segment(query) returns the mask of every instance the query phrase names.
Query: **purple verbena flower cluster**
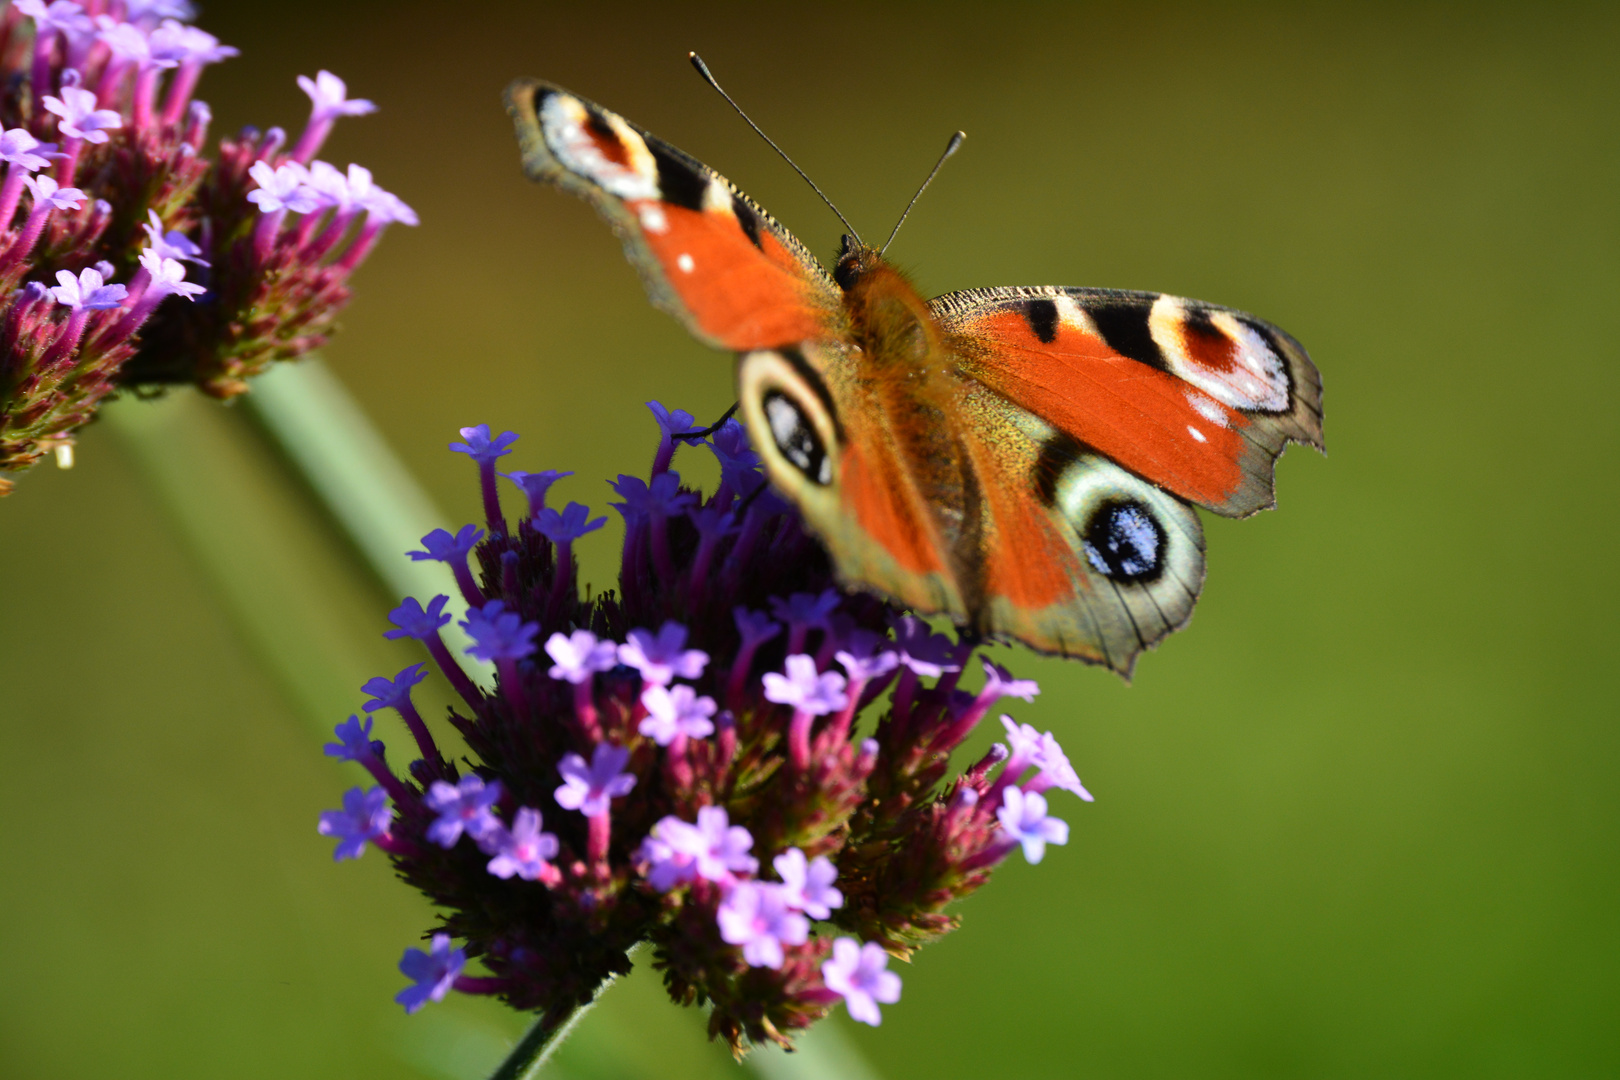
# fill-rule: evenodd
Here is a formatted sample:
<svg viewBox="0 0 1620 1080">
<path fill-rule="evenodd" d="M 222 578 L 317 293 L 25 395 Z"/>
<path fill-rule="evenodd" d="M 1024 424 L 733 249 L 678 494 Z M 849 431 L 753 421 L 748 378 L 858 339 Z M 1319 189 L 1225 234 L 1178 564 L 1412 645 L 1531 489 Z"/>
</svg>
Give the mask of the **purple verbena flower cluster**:
<svg viewBox="0 0 1620 1080">
<path fill-rule="evenodd" d="M 503 516 L 496 467 L 517 437 L 468 427 L 452 448 L 478 463 L 486 522 L 428 535 L 412 558 L 442 560 L 454 567 L 472 656 L 495 663 L 495 689 L 480 689 L 443 642 L 449 597 L 406 601 L 391 613 L 388 636 L 419 639 L 460 697 L 448 716 L 473 756 L 456 763 L 443 753 L 410 700 L 424 665 L 366 683 L 366 710 L 395 709 L 415 739 L 406 776 L 395 775 L 367 720 L 342 723 L 326 753 L 366 767 L 377 786 L 353 789 L 319 824 L 343 860 L 374 844 L 445 913 L 428 953 L 410 949 L 399 967 L 413 982 L 398 998 L 411 1011 L 451 990 L 490 994 L 558 1021 L 628 965 L 627 949 L 646 940 L 676 1002 L 712 1004 L 709 1029 L 739 1052 L 765 1039 L 784 1044 L 843 999 L 854 1019 L 873 1024 L 900 993 L 900 978 L 885 966 L 957 925 L 945 908 L 985 883 L 994 866 L 1020 847 L 1030 863 L 1067 838 L 1067 825 L 1047 813 L 1053 788 L 1091 799 L 1053 737 L 1002 716 L 1008 739 L 953 777 L 949 757 L 1002 698 L 1033 699 L 1038 687 L 983 659 L 984 687 L 970 694 L 958 683 L 975 650 L 869 595 L 839 592 L 824 552 L 765 482 L 741 427 L 731 420 L 706 441 L 723 465 L 719 489 L 705 498 L 669 467 L 692 417 L 651 405 L 662 433 L 650 480 L 621 476 L 613 482 L 626 528 L 618 591 L 581 599 L 572 544 L 604 522 L 576 502 L 559 512 L 546 505 L 551 486 L 569 473 L 505 473 L 527 500 L 515 524 Z M 465 973 L 470 957 L 489 974 Z"/>
<path fill-rule="evenodd" d="M 327 72 L 298 81 L 313 101 L 310 120 L 290 153 L 282 129 L 249 130 L 222 142 L 212 161 L 204 150 L 211 110 L 193 95 L 204 68 L 238 53 L 188 21 L 191 6 L 178 0 L 13 0 L 0 15 L 0 496 L 13 486 L 2 474 L 26 469 L 49 451 L 65 452 L 105 398 L 121 388 L 193 383 L 214 397 L 233 397 L 274 360 L 294 358 L 321 344 L 350 296 L 346 281 L 391 222 L 416 223 L 415 214 L 356 164 L 342 170 L 314 158 L 337 118 L 374 111 L 371 102 L 349 98 L 342 80 Z"/>
</svg>

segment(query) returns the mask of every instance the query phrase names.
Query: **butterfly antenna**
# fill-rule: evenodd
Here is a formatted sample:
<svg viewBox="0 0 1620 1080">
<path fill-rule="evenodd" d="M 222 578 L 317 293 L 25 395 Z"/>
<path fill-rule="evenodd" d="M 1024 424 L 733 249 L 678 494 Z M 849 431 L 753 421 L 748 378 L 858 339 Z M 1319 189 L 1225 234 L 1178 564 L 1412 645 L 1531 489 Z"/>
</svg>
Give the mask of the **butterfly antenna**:
<svg viewBox="0 0 1620 1080">
<path fill-rule="evenodd" d="M 920 197 L 939 172 L 945 162 L 958 150 L 965 138 L 965 132 L 957 131 L 951 137 L 946 148 L 936 164 L 909 203 L 879 253 L 880 258 L 893 241 L 903 223 Z"/>
<path fill-rule="evenodd" d="M 841 221 L 858 243 L 860 239 L 857 231 L 832 202 L 800 167 L 752 120 L 729 94 L 720 86 L 703 60 L 694 52 L 689 52 L 689 60 L 700 75 L 715 91 L 719 93 L 744 120 L 813 190 Z"/>
</svg>

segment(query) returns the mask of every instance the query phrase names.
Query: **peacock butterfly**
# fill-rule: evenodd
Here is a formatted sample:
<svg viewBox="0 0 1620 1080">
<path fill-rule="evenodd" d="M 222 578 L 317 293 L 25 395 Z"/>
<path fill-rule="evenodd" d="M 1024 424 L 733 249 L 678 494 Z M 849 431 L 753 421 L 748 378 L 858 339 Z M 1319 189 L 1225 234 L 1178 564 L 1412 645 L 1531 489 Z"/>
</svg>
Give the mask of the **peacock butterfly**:
<svg viewBox="0 0 1620 1080">
<path fill-rule="evenodd" d="M 585 198 L 614 228 L 653 301 L 711 346 L 736 352 L 740 412 L 776 490 L 792 500 L 824 543 L 846 585 L 877 591 L 918 612 L 943 614 L 985 636 L 1016 639 L 1038 650 L 1107 665 L 1128 677 L 1139 653 L 1188 621 L 1204 577 L 1204 536 L 1193 504 L 1233 518 L 1273 506 L 1273 462 L 1291 440 L 1322 449 L 1321 378 L 1299 342 L 1270 324 L 1230 308 L 1148 292 L 1046 286 L 969 289 L 927 300 L 877 251 L 846 235 L 831 275 L 793 235 L 715 171 L 606 109 L 547 82 L 520 78 L 505 92 L 528 175 Z"/>
</svg>

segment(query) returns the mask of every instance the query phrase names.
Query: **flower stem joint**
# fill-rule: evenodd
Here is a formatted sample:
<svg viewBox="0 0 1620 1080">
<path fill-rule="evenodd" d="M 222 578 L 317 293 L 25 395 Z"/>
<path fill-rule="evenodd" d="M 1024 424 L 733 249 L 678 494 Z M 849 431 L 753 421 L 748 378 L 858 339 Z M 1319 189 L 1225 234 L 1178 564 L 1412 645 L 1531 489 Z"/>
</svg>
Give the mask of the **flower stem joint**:
<svg viewBox="0 0 1620 1080">
<path fill-rule="evenodd" d="M 186 21 L 191 6 L 179 0 L 15 0 L 0 11 L 0 117 L 16 126 L 0 129 L 0 496 L 13 487 L 3 474 L 25 470 L 50 450 L 64 451 L 106 398 L 120 390 L 190 383 L 219 398 L 235 396 L 274 361 L 295 358 L 322 344 L 349 298 L 348 279 L 390 223 L 416 224 L 415 213 L 356 164 L 343 171 L 314 158 L 337 118 L 375 111 L 371 102 L 348 98 L 343 81 L 327 71 L 298 81 L 313 102 L 309 121 L 291 154 L 279 128 L 263 134 L 251 129 L 221 143 L 212 158 L 204 148 L 211 110 L 193 96 L 203 69 L 238 53 Z"/>
<path fill-rule="evenodd" d="M 570 545 L 597 524 L 577 502 L 560 514 L 545 503 L 558 472 L 506 474 L 527 498 L 521 518 L 505 519 L 494 470 L 517 436 L 468 427 L 452 448 L 478 463 L 486 521 L 428 535 L 416 556 L 455 564 L 473 656 L 496 662 L 495 689 L 480 690 L 443 643 L 447 597 L 407 601 L 391 613 L 390 636 L 418 638 L 460 697 L 448 718 L 472 753 L 457 764 L 440 752 L 409 699 L 423 666 L 367 682 L 367 711 L 391 707 L 406 721 L 419 756 L 400 778 L 386 766 L 382 744 L 354 717 L 339 727 L 327 754 L 363 765 L 377 781 L 320 818 L 341 859 L 377 845 L 444 913 L 427 952 L 411 948 L 399 966 L 413 982 L 398 998 L 410 1012 L 452 990 L 493 995 L 559 1023 L 612 975 L 628 970 L 627 949 L 648 940 L 672 998 L 681 1004 L 711 1003 L 710 1030 L 741 1054 L 750 1043 L 789 1041 L 842 999 L 854 1019 L 874 1025 L 900 994 L 900 978 L 886 966 L 957 925 L 945 907 L 983 885 L 994 866 L 1020 847 L 1031 863 L 1068 838 L 1066 824 L 1046 814 L 1053 787 L 1090 799 L 1053 737 L 1003 716 L 1009 740 L 954 778 L 948 758 L 1002 697 L 1033 698 L 1038 688 L 983 660 L 984 687 L 972 694 L 957 685 L 975 646 L 951 641 L 872 596 L 839 592 L 824 554 L 788 506 L 771 495 L 735 420 L 716 432 L 710 445 L 724 465 L 719 490 L 705 498 L 671 472 L 675 432 L 691 427 L 691 417 L 652 405 L 663 432 L 650 481 L 621 476 L 613 484 L 626 527 L 618 590 L 581 600 Z"/>
</svg>

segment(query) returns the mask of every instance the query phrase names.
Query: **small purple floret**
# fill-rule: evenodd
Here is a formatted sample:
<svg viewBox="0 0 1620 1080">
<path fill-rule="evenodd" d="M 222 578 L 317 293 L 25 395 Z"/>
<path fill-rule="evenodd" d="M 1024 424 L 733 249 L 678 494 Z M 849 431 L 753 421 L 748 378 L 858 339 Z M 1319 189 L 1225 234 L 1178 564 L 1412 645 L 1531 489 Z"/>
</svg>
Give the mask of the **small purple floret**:
<svg viewBox="0 0 1620 1080">
<path fill-rule="evenodd" d="M 545 650 L 554 662 L 548 673 L 552 679 L 565 680 L 576 686 L 589 681 L 595 673 L 606 671 L 616 666 L 618 661 L 618 646 L 610 641 L 599 641 L 595 634 L 587 630 L 577 630 L 566 636 L 555 632 L 545 645 Z"/>
<path fill-rule="evenodd" d="M 670 687 L 651 683 L 643 691 L 640 699 L 649 714 L 639 724 L 639 733 L 654 740 L 659 746 L 669 746 L 677 737 L 702 738 L 713 733 L 714 725 L 711 719 L 718 707 L 712 697 L 698 696 L 691 686 L 681 685 Z"/>
<path fill-rule="evenodd" d="M 742 946 L 743 958 L 750 966 L 780 968 L 785 960 L 784 946 L 804 944 L 808 940 L 809 920 L 792 907 L 788 891 L 782 885 L 745 881 L 732 886 L 718 910 L 717 919 L 722 939 L 730 944 Z"/>
<path fill-rule="evenodd" d="M 704 806 L 698 812 L 695 825 L 670 815 L 661 819 L 641 846 L 638 857 L 649 864 L 647 879 L 655 889 L 666 891 L 680 884 L 701 878 L 719 883 L 731 883 L 734 873 L 751 874 L 758 869 L 758 860 L 747 853 L 753 844 L 752 836 L 744 826 L 731 826 L 725 808 Z"/>
<path fill-rule="evenodd" d="M 560 512 L 548 507 L 541 507 L 534 515 L 534 527 L 547 539 L 556 544 L 569 543 L 604 526 L 607 520 L 605 516 L 594 519 L 589 518 L 589 507 L 575 502 L 571 502 Z"/>
<path fill-rule="evenodd" d="M 487 661 L 523 659 L 536 651 L 534 640 L 540 629 L 538 622 L 525 622 L 519 613 L 505 611 L 505 601 L 491 600 L 478 609 L 470 610 L 461 625 L 475 643 L 465 651 L 476 659 Z"/>
<path fill-rule="evenodd" d="M 388 614 L 389 620 L 397 629 L 385 631 L 385 638 L 395 640 L 407 637 L 425 641 L 435 636 L 440 628 L 451 622 L 451 616 L 442 612 L 449 598 L 443 594 L 434 598 L 425 610 L 415 598 L 407 598 Z"/>
<path fill-rule="evenodd" d="M 404 1006 L 407 1013 L 414 1013 L 429 1001 L 441 1001 L 448 993 L 465 966 L 467 957 L 463 949 L 451 949 L 449 934 L 435 934 L 432 939 L 429 953 L 412 947 L 406 950 L 399 964 L 399 970 L 415 984 L 399 992 L 395 997 L 396 1002 Z"/>
<path fill-rule="evenodd" d="M 622 770 L 629 759 L 629 750 L 606 743 L 596 745 L 591 763 L 587 764 L 582 756 L 571 753 L 564 756 L 558 764 L 558 769 L 565 782 L 555 790 L 554 797 L 559 806 L 579 812 L 589 818 L 608 813 L 612 799 L 622 797 L 635 787 L 637 777 Z"/>
<path fill-rule="evenodd" d="M 524 807 L 518 810 L 510 831 L 503 829 L 490 840 L 486 848 L 495 854 L 486 867 L 490 873 L 505 880 L 515 876 L 526 880 L 536 880 L 546 873 L 549 862 L 559 851 L 559 843 L 555 835 L 541 831 L 542 817 L 540 810 Z"/>
<path fill-rule="evenodd" d="M 338 741 L 324 744 L 324 755 L 343 761 L 360 762 L 375 755 L 380 749 L 382 744 L 371 739 L 373 720 L 368 715 L 362 724 L 358 716 L 352 714 L 348 720 L 335 726 L 334 733 Z M 373 707 L 368 702 L 367 711 Z"/>
<path fill-rule="evenodd" d="M 701 675 L 709 659 L 708 654 L 699 650 L 685 650 L 688 628 L 672 620 L 665 622 L 656 635 L 644 629 L 629 630 L 626 643 L 619 647 L 620 662 L 637 668 L 646 684 L 666 685 L 676 677 L 694 679 Z"/>
<path fill-rule="evenodd" d="M 408 556 L 414 561 L 464 562 L 484 535 L 485 531 L 471 524 L 463 526 L 454 536 L 444 529 L 436 529 L 422 538 L 423 550 L 407 552 Z"/>
<path fill-rule="evenodd" d="M 953 660 L 951 644 L 947 638 L 934 633 L 922 619 L 906 614 L 895 621 L 895 648 L 901 663 L 921 677 L 938 677 L 947 671 L 958 671 L 961 667 Z"/>
<path fill-rule="evenodd" d="M 481 464 L 490 463 L 510 452 L 510 447 L 520 436 L 516 433 L 508 431 L 492 438 L 488 424 L 480 424 L 473 427 L 465 427 L 458 430 L 464 441 L 449 444 L 449 450 L 466 454 Z"/>
<path fill-rule="evenodd" d="M 1045 848 L 1048 843 L 1060 845 L 1066 844 L 1069 832 L 1067 823 L 1047 816 L 1047 802 L 1042 795 L 1032 792 L 1025 792 L 1014 785 L 1005 788 L 1003 794 L 1004 805 L 996 811 L 1005 840 L 1019 843 L 1029 864 L 1038 864 L 1044 856 Z"/>
<path fill-rule="evenodd" d="M 424 796 L 424 804 L 440 816 L 427 830 L 428 839 L 446 849 L 453 847 L 464 832 L 480 843 L 503 827 L 491 808 L 499 801 L 502 791 L 499 781 L 487 782 L 475 775 L 467 775 L 454 785 L 443 781 L 435 781 Z"/>
<path fill-rule="evenodd" d="M 794 654 L 786 658 L 786 675 L 773 672 L 763 675 L 764 694 L 769 701 L 792 706 L 798 711 L 813 716 L 824 715 L 842 708 L 847 704 L 845 677 L 835 672 L 818 673 L 814 658 L 804 654 Z"/>
<path fill-rule="evenodd" d="M 901 979 L 897 974 L 887 971 L 888 955 L 875 941 L 862 945 L 854 939 L 845 937 L 833 941 L 832 956 L 822 964 L 823 979 L 827 988 L 844 997 L 851 1019 L 877 1027 L 881 1021 L 880 1004 L 894 1004 L 901 996 Z"/>
<path fill-rule="evenodd" d="M 802 850 L 794 847 L 775 857 L 772 864 L 782 881 L 789 905 L 817 919 L 829 919 L 832 909 L 843 907 L 843 894 L 833 884 L 837 877 L 837 869 L 829 858 L 821 856 L 810 862 Z"/>
<path fill-rule="evenodd" d="M 339 842 L 333 854 L 334 861 L 358 858 L 363 854 L 367 843 L 387 834 L 391 819 L 386 793 L 379 785 L 367 789 L 356 787 L 349 790 L 343 795 L 343 809 L 322 812 L 317 829 L 321 835 L 337 837 Z"/>
<path fill-rule="evenodd" d="M 371 697 L 362 706 L 367 713 L 386 708 L 399 708 L 410 705 L 411 689 L 426 677 L 425 664 L 417 663 L 402 670 L 391 680 L 380 676 L 369 680 L 360 689 Z"/>
<path fill-rule="evenodd" d="M 514 483 L 523 492 L 529 503 L 531 516 L 537 515 L 544 506 L 547 495 L 551 486 L 560 479 L 574 475 L 574 473 L 555 470 L 545 470 L 538 472 L 515 471 L 501 474 Z"/>
</svg>

